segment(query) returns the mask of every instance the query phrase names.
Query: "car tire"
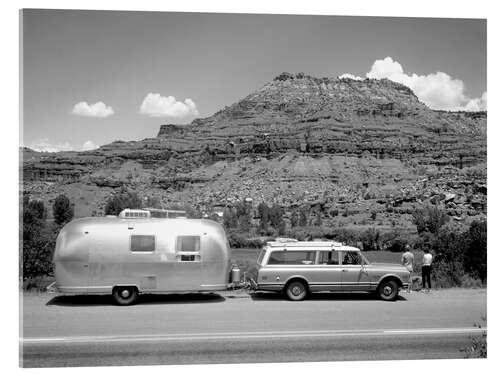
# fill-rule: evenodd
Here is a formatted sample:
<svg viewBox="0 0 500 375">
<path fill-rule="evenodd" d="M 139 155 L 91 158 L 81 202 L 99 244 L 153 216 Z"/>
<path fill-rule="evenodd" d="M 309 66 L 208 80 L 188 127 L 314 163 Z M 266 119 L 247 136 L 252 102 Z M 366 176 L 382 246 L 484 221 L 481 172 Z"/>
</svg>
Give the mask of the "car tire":
<svg viewBox="0 0 500 375">
<path fill-rule="evenodd" d="M 381 299 L 385 301 L 394 301 L 398 296 L 399 292 L 399 288 L 397 283 L 393 280 L 389 280 L 385 281 L 382 281 L 378 288 L 378 294 Z"/>
<path fill-rule="evenodd" d="M 285 292 L 288 298 L 293 301 L 300 301 L 305 299 L 307 295 L 307 287 L 305 283 L 297 280 L 298 281 L 293 281 L 288 284 L 285 289 Z"/>
<path fill-rule="evenodd" d="M 136 303 L 138 298 L 138 292 L 136 287 L 130 286 L 120 286 L 114 288 L 112 295 L 114 302 L 118 305 L 122 306 L 126 306 L 131 305 Z"/>
</svg>

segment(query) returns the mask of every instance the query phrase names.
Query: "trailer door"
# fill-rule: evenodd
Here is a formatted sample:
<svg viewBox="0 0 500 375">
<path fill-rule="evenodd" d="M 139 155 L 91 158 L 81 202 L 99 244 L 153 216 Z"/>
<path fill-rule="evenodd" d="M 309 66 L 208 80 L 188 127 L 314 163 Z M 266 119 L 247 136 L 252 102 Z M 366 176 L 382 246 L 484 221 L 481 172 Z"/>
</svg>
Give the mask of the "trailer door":
<svg viewBox="0 0 500 375">
<path fill-rule="evenodd" d="M 201 290 L 202 278 L 202 262 L 201 239 L 201 235 L 181 235 L 176 237 L 175 253 L 176 259 L 175 270 L 175 275 L 172 285 L 177 290 L 194 291 Z"/>
</svg>

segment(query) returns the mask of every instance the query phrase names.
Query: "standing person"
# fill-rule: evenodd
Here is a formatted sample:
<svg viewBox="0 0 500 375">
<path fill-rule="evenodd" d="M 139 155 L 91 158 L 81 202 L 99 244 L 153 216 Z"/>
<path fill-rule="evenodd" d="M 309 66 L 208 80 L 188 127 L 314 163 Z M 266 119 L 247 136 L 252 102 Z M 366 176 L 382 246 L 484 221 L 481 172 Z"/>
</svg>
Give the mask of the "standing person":
<svg viewBox="0 0 500 375">
<path fill-rule="evenodd" d="M 406 267 L 410 273 L 409 281 L 407 291 L 409 293 L 411 293 L 412 287 L 413 264 L 414 260 L 414 256 L 408 243 L 405 247 L 405 251 L 402 256 L 401 261 L 402 265 Z"/>
<path fill-rule="evenodd" d="M 423 289 L 425 289 L 426 285 L 426 281 L 427 283 L 427 287 L 426 291 L 429 292 L 431 288 L 431 267 L 433 258 L 431 253 L 430 255 L 430 253 L 429 249 L 425 249 L 424 252 L 422 264 L 422 281 Z"/>
</svg>

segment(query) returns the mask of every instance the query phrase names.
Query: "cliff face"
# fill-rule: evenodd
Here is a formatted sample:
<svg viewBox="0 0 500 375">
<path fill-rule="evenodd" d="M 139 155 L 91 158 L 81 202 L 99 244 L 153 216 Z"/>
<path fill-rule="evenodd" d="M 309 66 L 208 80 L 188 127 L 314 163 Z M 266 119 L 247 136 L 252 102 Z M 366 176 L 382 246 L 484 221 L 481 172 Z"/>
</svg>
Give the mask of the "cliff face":
<svg viewBox="0 0 500 375">
<path fill-rule="evenodd" d="M 23 167 L 26 191 L 50 201 L 59 191 L 75 196 L 79 215 L 98 214 L 106 197 L 116 188 L 126 186 L 161 198 L 164 203 L 187 202 L 207 212 L 239 199 L 252 198 L 256 201 L 277 202 L 289 207 L 308 202 L 322 202 L 324 213 L 336 206 L 357 211 L 380 209 L 396 202 L 422 203 L 446 193 L 457 194 L 463 198 L 462 206 L 449 208 L 454 216 L 473 216 L 485 211 L 485 195 L 479 191 L 486 178 L 486 113 L 446 112 L 429 110 L 408 87 L 386 80 L 363 80 L 316 78 L 300 73 L 295 75 L 283 73 L 252 94 L 207 118 L 197 119 L 187 125 L 162 125 L 156 138 L 130 142 L 117 141 L 93 151 L 41 154 L 25 150 Z M 88 201 L 84 192 L 79 196 L 73 191 L 75 186 L 82 191 L 92 191 L 96 201 Z"/>
</svg>

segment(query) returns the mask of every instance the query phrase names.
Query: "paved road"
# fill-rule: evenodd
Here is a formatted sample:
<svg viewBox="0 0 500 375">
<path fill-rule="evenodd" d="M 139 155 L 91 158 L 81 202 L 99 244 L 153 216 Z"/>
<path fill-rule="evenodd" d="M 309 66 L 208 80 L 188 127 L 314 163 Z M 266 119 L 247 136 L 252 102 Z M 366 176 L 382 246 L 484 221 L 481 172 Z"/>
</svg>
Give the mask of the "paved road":
<svg viewBox="0 0 500 375">
<path fill-rule="evenodd" d="M 251 297 L 243 293 L 229 293 L 206 295 L 146 296 L 136 306 L 120 307 L 111 305 L 109 299 L 104 297 L 61 297 L 28 294 L 23 297 L 23 321 L 21 346 L 23 366 L 27 367 L 205 363 L 353 360 L 443 358 L 459 358 L 464 355 L 459 350 L 469 343 L 470 337 L 480 335 L 482 331 L 474 327 L 474 323 L 486 324 L 480 319 L 486 315 L 486 290 L 451 289 L 425 294 L 421 293 L 403 294 L 397 302 L 383 302 L 364 294 L 318 294 L 303 302 L 289 302 L 274 294 L 261 294 Z"/>
</svg>

